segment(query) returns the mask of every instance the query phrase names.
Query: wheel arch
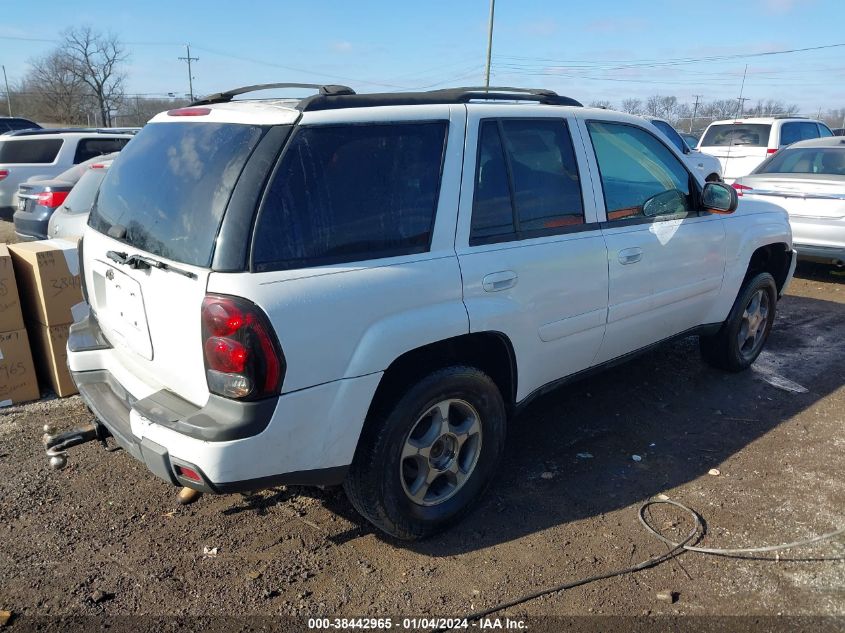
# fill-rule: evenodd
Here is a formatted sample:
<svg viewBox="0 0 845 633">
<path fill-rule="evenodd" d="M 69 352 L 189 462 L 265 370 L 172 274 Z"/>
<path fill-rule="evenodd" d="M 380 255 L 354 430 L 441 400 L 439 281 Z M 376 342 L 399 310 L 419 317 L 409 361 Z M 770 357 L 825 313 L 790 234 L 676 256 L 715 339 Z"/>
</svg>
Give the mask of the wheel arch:
<svg viewBox="0 0 845 633">
<path fill-rule="evenodd" d="M 459 335 L 411 349 L 398 357 L 388 366 L 378 385 L 368 413 L 368 420 L 374 411 L 386 409 L 397 400 L 404 387 L 439 369 L 452 365 L 469 365 L 484 371 L 495 382 L 510 413 L 514 408 L 517 384 L 517 371 L 515 355 L 512 343 L 506 335 L 500 332 L 487 331 Z"/>
</svg>

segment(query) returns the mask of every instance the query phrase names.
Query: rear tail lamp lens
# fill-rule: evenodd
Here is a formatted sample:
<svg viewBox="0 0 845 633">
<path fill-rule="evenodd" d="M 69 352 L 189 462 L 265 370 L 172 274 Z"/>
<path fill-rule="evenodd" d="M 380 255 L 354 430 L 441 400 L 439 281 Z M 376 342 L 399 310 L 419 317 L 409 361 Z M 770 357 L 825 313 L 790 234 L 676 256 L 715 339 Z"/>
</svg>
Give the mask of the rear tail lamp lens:
<svg viewBox="0 0 845 633">
<path fill-rule="evenodd" d="M 280 392 L 285 370 L 285 361 L 277 339 L 264 312 L 254 304 L 242 298 L 216 295 L 209 295 L 204 298 L 202 309 L 202 332 L 207 381 L 211 392 L 228 398 L 254 400 L 276 395 Z"/>
<path fill-rule="evenodd" d="M 67 197 L 69 192 L 42 192 L 37 195 L 36 200 L 38 205 L 54 209 L 60 206 L 64 202 Z"/>
<path fill-rule="evenodd" d="M 1 169 L 3 170 L 0 170 L 0 180 L 2 180 L 6 178 L 9 174 L 9 171 L 5 169 Z"/>
<path fill-rule="evenodd" d="M 769 155 L 774 154 L 779 150 L 776 148 L 768 148 L 767 151 L 768 156 Z"/>
<path fill-rule="evenodd" d="M 737 192 L 737 197 L 742 197 L 744 191 L 750 191 L 754 189 L 749 186 L 738 183 L 733 183 L 732 186 Z"/>
</svg>

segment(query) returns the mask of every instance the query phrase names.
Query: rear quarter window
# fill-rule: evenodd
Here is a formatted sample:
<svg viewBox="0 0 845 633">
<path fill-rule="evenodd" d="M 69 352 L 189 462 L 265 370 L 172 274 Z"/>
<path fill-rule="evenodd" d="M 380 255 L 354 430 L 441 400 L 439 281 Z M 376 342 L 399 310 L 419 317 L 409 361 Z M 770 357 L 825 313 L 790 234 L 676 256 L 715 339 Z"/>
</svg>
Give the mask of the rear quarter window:
<svg viewBox="0 0 845 633">
<path fill-rule="evenodd" d="M 81 163 L 96 157 L 115 152 L 119 152 L 126 145 L 130 139 L 112 138 L 98 138 L 84 138 L 79 140 L 75 154 L 74 163 Z"/>
<path fill-rule="evenodd" d="M 761 147 L 768 147 L 771 124 L 721 124 L 709 126 L 698 147 L 738 146 Z"/>
<path fill-rule="evenodd" d="M 0 140 L 0 163 L 25 164 L 49 164 L 54 162 L 63 144 L 63 139 L 49 139 L 27 138 L 19 140 Z"/>
<path fill-rule="evenodd" d="M 426 122 L 303 127 L 295 132 L 273 177 L 260 212 L 254 239 L 253 263 L 257 271 L 288 269 L 425 252 L 429 249 L 437 202 L 448 122 L 444 121 Z"/>
</svg>

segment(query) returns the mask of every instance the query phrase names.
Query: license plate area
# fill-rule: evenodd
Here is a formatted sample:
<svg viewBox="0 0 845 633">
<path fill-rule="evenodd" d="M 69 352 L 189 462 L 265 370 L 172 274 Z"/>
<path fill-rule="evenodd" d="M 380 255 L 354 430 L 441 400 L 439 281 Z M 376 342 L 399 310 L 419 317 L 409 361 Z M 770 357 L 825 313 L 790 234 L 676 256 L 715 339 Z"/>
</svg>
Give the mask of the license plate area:
<svg viewBox="0 0 845 633">
<path fill-rule="evenodd" d="M 144 302 L 140 283 L 116 267 L 99 262 L 100 265 L 93 271 L 95 291 L 97 295 L 97 312 L 101 325 L 112 344 L 127 348 L 148 360 L 152 360 L 152 348 Z"/>
</svg>

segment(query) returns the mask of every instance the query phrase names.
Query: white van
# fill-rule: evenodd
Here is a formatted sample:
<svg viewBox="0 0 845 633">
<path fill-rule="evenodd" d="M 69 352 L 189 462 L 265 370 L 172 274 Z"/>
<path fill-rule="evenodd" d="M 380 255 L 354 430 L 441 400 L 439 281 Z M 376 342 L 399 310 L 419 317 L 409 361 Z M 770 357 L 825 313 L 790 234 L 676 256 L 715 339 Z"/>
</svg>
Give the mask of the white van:
<svg viewBox="0 0 845 633">
<path fill-rule="evenodd" d="M 822 137 L 832 136 L 831 130 L 823 122 L 793 116 L 785 117 L 758 117 L 717 121 L 710 124 L 699 142 L 698 150 L 717 157 L 722 165 L 722 175 L 724 180 L 729 183 L 738 177 L 747 175 L 761 163 L 767 156 L 775 153 L 779 149 L 795 142 Z"/>
</svg>

